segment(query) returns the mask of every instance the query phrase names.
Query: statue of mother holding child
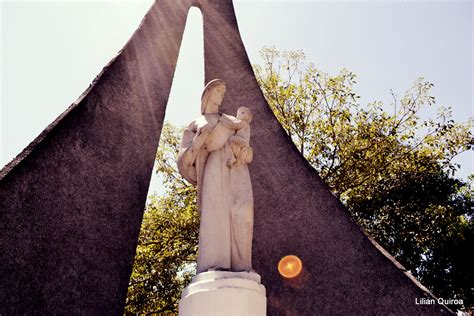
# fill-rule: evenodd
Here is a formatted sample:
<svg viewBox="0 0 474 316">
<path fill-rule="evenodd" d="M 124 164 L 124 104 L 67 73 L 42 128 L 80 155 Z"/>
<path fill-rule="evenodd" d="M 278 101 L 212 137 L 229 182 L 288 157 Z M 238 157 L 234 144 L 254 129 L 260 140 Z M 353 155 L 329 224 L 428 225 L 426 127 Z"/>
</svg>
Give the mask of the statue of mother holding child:
<svg viewBox="0 0 474 316">
<path fill-rule="evenodd" d="M 197 187 L 197 200 L 200 217 L 200 228 L 197 273 L 215 270 L 232 271 L 252 271 L 251 259 L 253 228 L 253 195 L 248 166 L 253 157 L 253 150 L 249 145 L 252 114 L 247 107 L 239 107 L 236 117 L 218 112 L 226 91 L 226 84 L 220 79 L 211 80 L 205 87 L 201 99 L 201 116 L 191 122 L 184 132 L 178 157 L 178 168 L 181 175 L 188 181 Z"/>
</svg>

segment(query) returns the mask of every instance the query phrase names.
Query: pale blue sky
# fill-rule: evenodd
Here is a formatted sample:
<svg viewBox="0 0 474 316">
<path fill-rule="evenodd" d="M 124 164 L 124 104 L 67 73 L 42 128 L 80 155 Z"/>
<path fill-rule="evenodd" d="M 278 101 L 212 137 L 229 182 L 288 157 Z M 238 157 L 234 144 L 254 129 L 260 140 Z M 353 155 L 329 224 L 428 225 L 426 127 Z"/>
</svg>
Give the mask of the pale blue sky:
<svg viewBox="0 0 474 316">
<path fill-rule="evenodd" d="M 439 105 L 452 106 L 456 120 L 465 120 L 473 115 L 472 51 L 473 47 L 473 5 L 471 1 L 367 1 L 363 2 L 295 1 L 236 1 L 234 3 L 242 37 L 251 61 L 256 64 L 260 61 L 258 51 L 265 45 L 285 49 L 302 49 L 310 60 L 324 71 L 334 75 L 344 66 L 358 75 L 355 91 L 361 95 L 363 103 L 376 100 L 391 102 L 390 88 L 401 96 L 420 75 L 435 84 L 433 91 Z M 0 166 L 6 164 L 13 158 L 84 91 L 98 73 L 123 46 L 137 27 L 153 1 L 2 1 L 1 6 L 1 66 Z M 199 114 L 199 98 L 203 84 L 202 33 L 199 27 L 200 16 L 196 8 L 188 20 L 194 27 L 186 31 L 166 118 L 181 125 Z M 473 164 L 474 156 L 470 151 L 456 160 L 462 164 L 461 177 L 474 172 Z"/>
</svg>

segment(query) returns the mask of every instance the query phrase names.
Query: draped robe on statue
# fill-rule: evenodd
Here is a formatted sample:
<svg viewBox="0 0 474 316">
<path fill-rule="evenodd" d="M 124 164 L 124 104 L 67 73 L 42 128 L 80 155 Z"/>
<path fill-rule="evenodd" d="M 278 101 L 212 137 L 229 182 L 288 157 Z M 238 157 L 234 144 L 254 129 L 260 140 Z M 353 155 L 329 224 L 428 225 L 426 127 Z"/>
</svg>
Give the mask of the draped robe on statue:
<svg viewBox="0 0 474 316">
<path fill-rule="evenodd" d="M 197 186 L 197 194 L 198 208 L 200 215 L 200 228 L 197 273 L 213 269 L 222 269 L 234 271 L 250 271 L 253 227 L 253 196 L 249 172 L 247 164 L 243 164 L 227 167 L 228 156 L 226 143 L 236 131 L 226 128 L 219 120 L 221 114 L 205 114 L 191 122 L 184 132 L 178 157 L 178 167 L 182 176 L 191 183 Z M 207 135 L 197 135 L 198 129 L 208 125 L 210 132 L 199 150 L 192 150 L 192 144 L 199 137 Z"/>
</svg>

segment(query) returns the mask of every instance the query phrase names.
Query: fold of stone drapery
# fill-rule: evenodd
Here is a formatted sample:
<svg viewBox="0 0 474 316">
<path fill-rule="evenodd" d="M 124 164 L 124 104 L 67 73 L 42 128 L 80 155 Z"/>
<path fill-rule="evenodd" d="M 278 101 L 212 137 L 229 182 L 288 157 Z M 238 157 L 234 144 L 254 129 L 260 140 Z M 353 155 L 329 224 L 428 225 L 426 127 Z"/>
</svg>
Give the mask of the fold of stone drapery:
<svg viewBox="0 0 474 316">
<path fill-rule="evenodd" d="M 0 314 L 37 313 L 122 313 L 151 173 L 188 10 L 194 4 L 203 12 L 205 49 L 205 82 L 219 77 L 227 82 L 227 91 L 221 111 L 233 114 L 239 106 L 248 106 L 254 114 L 251 145 L 254 149 L 254 160 L 250 165 L 255 201 L 255 220 L 253 254 L 254 268 L 262 277 L 267 293 L 269 315 L 398 314 L 443 314 L 451 312 L 441 305 L 417 305 L 414 299 L 431 296 L 427 290 L 407 274 L 401 266 L 375 243 L 370 240 L 350 218 L 349 214 L 295 147 L 272 113 L 258 86 L 239 33 L 232 0 L 157 0 L 125 47 L 105 68 L 86 92 L 0 173 Z M 285 280 L 277 272 L 278 259 L 288 254 L 294 254 L 302 258 L 304 270 L 297 279 Z"/>
</svg>

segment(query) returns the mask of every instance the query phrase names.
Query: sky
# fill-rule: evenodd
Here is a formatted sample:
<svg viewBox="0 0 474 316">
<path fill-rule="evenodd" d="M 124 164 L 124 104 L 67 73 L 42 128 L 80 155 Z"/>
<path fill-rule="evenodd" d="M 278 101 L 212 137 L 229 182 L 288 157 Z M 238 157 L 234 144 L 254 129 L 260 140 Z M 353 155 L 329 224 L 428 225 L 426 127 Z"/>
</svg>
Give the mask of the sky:
<svg viewBox="0 0 474 316">
<path fill-rule="evenodd" d="M 335 75 L 344 67 L 358 75 L 354 90 L 362 97 L 361 102 L 383 101 L 388 105 L 392 102 L 390 88 L 401 97 L 418 77 L 423 77 L 435 85 L 432 91 L 438 105 L 452 106 L 455 120 L 464 121 L 473 116 L 473 1 L 393 1 L 389 0 L 367 1 L 269 1 L 233 0 L 241 35 L 251 62 L 260 63 L 259 50 L 264 46 L 274 46 L 282 50 L 303 49 L 307 58 L 323 71 Z M 152 4 L 149 0 L 122 1 L 118 0 L 84 1 L 0 1 L 0 74 L 0 168 L 6 164 L 18 154 L 49 124 L 82 94 L 95 77 L 126 43 Z M 199 115 L 199 100 L 203 86 L 204 74 L 202 20 L 199 9 L 192 9 L 189 15 L 168 105 L 166 119 L 177 125 L 184 125 Z M 456 160 L 462 166 L 458 176 L 463 178 L 474 172 L 474 155 L 472 151 L 459 156 Z M 159 178 L 153 177 L 150 192 L 158 192 L 162 190 Z M 435 109 L 427 111 L 424 115 L 435 116 Z"/>
</svg>

